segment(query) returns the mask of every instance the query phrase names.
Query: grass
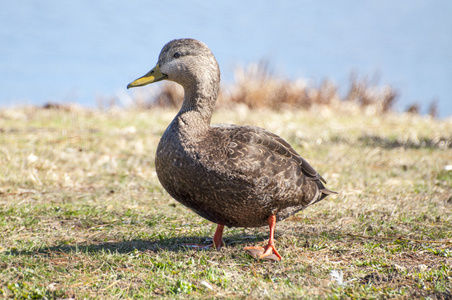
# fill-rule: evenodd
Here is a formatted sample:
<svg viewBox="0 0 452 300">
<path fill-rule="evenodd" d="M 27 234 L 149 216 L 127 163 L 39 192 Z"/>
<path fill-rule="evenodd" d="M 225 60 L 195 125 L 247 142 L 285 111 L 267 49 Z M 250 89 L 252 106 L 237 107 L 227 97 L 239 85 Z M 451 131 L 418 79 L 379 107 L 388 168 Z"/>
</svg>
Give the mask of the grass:
<svg viewBox="0 0 452 300">
<path fill-rule="evenodd" d="M 268 228 L 229 228 L 225 230 L 225 247 L 219 251 L 196 251 L 182 247 L 183 243 L 207 243 L 213 236 L 215 227 L 170 198 L 158 182 L 154 168 L 154 154 L 160 136 L 176 113 L 175 109 L 129 110 L 40 109 L 36 108 L 0 109 L 0 295 L 6 298 L 111 298 L 270 299 L 305 298 L 340 299 L 347 298 L 384 299 L 388 298 L 407 299 L 419 298 L 450 299 L 452 292 L 452 172 L 444 167 L 452 164 L 452 120 L 440 120 L 408 114 L 370 115 L 358 112 L 338 113 L 327 107 L 314 105 L 308 110 L 251 110 L 243 106 L 219 109 L 213 118 L 214 122 L 257 125 L 273 131 L 288 140 L 328 181 L 328 188 L 341 192 L 276 225 L 276 245 L 283 258 L 282 262 L 256 261 L 242 250 L 246 245 L 264 244 L 268 236 Z"/>
</svg>

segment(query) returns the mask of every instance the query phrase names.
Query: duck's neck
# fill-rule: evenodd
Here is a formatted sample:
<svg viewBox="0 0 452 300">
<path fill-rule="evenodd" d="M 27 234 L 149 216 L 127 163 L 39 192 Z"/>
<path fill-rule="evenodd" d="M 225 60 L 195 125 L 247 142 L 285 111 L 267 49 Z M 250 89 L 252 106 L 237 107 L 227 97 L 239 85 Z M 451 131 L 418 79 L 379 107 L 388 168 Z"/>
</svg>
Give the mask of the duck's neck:
<svg viewBox="0 0 452 300">
<path fill-rule="evenodd" d="M 219 91 L 219 78 L 216 78 L 209 81 L 200 81 L 184 86 L 184 100 L 181 108 L 175 119 L 179 124 L 179 129 L 190 133 L 192 135 L 201 135 L 209 130 L 212 115 Z"/>
</svg>

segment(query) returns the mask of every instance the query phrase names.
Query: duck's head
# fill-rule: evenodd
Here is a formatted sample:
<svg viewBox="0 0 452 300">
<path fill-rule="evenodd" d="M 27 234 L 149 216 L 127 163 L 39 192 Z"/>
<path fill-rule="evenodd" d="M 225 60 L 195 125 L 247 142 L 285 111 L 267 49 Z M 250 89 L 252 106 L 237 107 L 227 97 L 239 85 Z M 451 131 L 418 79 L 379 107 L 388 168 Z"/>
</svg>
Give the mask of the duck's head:
<svg viewBox="0 0 452 300">
<path fill-rule="evenodd" d="M 218 86 L 220 74 L 218 63 L 207 45 L 195 39 L 178 39 L 171 41 L 164 46 L 159 56 L 158 62 L 153 69 L 143 76 L 130 83 L 127 88 L 142 86 L 163 80 L 168 80 L 176 82 L 180 84 L 185 88 L 195 86 L 199 86 L 206 83 L 210 84 L 214 83 Z"/>
</svg>

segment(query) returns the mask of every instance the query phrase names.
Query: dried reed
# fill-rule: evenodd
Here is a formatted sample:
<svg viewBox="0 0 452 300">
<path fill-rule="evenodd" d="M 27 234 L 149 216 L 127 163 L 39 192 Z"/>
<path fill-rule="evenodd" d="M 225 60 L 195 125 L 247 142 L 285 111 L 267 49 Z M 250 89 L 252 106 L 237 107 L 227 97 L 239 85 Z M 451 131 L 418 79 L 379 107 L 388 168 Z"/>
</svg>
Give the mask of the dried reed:
<svg viewBox="0 0 452 300">
<path fill-rule="evenodd" d="M 278 77 L 270 70 L 268 62 L 262 61 L 257 63 L 252 63 L 245 67 L 237 67 L 234 74 L 234 83 L 221 88 L 217 105 L 221 107 L 228 107 L 240 104 L 252 109 L 266 108 L 274 110 L 289 109 L 308 109 L 319 106 L 327 107 L 335 111 L 354 111 L 375 114 L 383 114 L 392 110 L 398 94 L 391 86 L 380 86 L 376 83 L 371 83 L 365 78 L 359 78 L 351 76 L 348 92 L 343 98 L 338 92 L 339 88 L 332 80 L 325 80 L 317 86 L 313 86 L 303 79 L 290 80 L 282 77 Z M 147 96 L 143 97 L 143 91 L 136 93 L 132 103 L 139 108 L 164 107 L 180 107 L 183 97 L 183 90 L 174 83 L 166 82 L 158 89 L 150 93 L 145 89 Z"/>
</svg>

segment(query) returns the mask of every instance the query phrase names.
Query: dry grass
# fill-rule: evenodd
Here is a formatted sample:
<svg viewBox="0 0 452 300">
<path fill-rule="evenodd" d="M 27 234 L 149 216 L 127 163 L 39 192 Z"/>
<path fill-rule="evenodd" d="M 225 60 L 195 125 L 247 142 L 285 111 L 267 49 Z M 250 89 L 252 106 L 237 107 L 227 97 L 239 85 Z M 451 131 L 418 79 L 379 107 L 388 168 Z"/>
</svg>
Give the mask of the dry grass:
<svg viewBox="0 0 452 300">
<path fill-rule="evenodd" d="M 397 115 L 387 113 L 371 117 L 362 113 L 337 113 L 325 106 L 313 106 L 308 110 L 251 110 L 242 105 L 232 109 L 219 109 L 213 118 L 214 122 L 257 125 L 268 129 L 287 139 L 328 181 L 328 188 L 341 192 L 278 224 L 276 228 L 276 244 L 283 257 L 281 262 L 256 261 L 241 250 L 247 245 L 263 244 L 268 236 L 267 228 L 250 229 L 234 228 L 225 230 L 226 247 L 219 251 L 195 251 L 179 246 L 187 242 L 203 243 L 212 238 L 214 227 L 170 198 L 158 182 L 154 169 L 154 153 L 160 136 L 176 113 L 174 109 L 92 111 L 74 108 L 0 110 L 0 294 L 8 298 L 195 298 L 199 299 L 224 298 L 255 299 L 320 298 L 411 299 L 415 298 L 450 299 L 452 292 L 452 172 L 445 167 L 452 164 L 452 120 L 439 120 L 407 114 Z M 329 274 L 337 270 L 336 280 Z"/>
<path fill-rule="evenodd" d="M 379 86 L 375 80 L 371 81 L 367 78 L 359 78 L 355 76 L 351 76 L 349 89 L 346 95 L 341 97 L 338 91 L 338 86 L 330 80 L 325 80 L 318 86 L 312 86 L 303 79 L 290 80 L 275 76 L 269 67 L 267 62 L 263 61 L 258 63 L 252 63 L 245 67 L 237 67 L 235 71 L 235 79 L 233 84 L 222 86 L 217 106 L 230 109 L 237 105 L 244 105 L 251 109 L 260 109 L 265 108 L 274 110 L 295 109 L 309 109 L 315 106 L 320 106 L 339 112 L 357 112 L 369 115 L 382 114 L 390 112 L 397 98 L 397 93 L 391 86 Z M 133 107 L 141 108 L 164 107 L 180 107 L 183 96 L 183 89 L 177 84 L 170 82 L 166 82 L 159 88 L 154 87 L 136 90 L 134 99 L 130 101 Z M 419 104 L 413 104 L 407 109 L 412 113 L 418 114 L 420 109 Z M 432 116 L 436 116 L 436 111 L 433 105 L 428 111 Z"/>
</svg>

